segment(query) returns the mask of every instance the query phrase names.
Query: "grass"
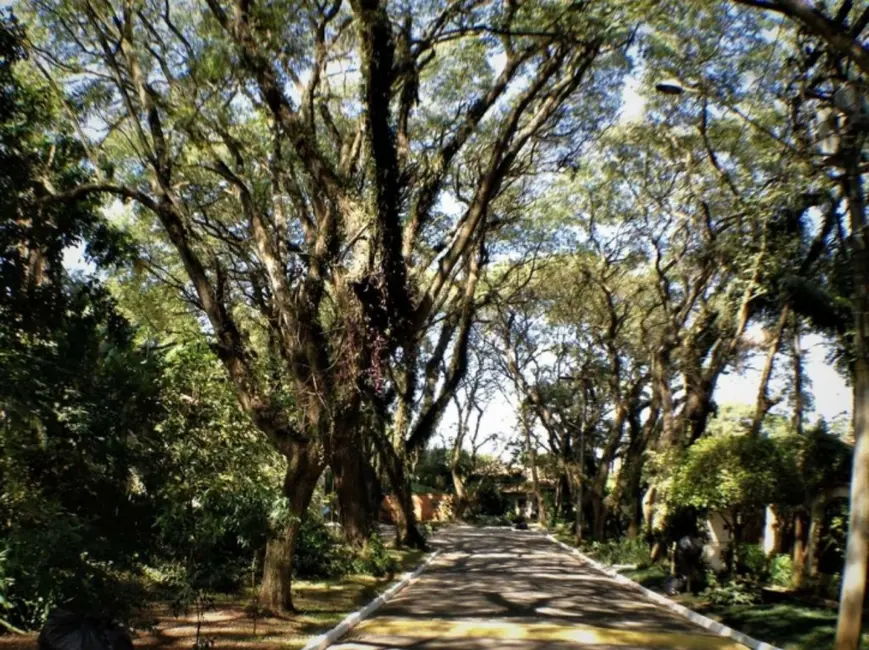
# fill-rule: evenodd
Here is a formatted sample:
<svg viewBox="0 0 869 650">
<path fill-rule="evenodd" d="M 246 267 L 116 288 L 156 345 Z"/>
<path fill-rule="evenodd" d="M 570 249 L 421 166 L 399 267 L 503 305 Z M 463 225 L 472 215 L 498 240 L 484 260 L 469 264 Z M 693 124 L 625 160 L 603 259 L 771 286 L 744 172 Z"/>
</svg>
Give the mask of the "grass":
<svg viewBox="0 0 869 650">
<path fill-rule="evenodd" d="M 794 603 L 759 604 L 755 605 L 715 605 L 698 596 L 683 594 L 675 599 L 681 604 L 759 640 L 765 641 L 785 650 L 819 650 L 832 647 L 834 638 L 836 621 L 836 609 Z M 662 592 L 668 576 L 666 569 L 658 564 L 649 567 L 621 572 L 627 577 L 650 589 Z M 869 648 L 869 634 L 864 634 L 861 648 Z"/>
<path fill-rule="evenodd" d="M 227 648 L 246 650 L 299 650 L 313 637 L 323 633 L 340 622 L 347 614 L 364 606 L 393 581 L 395 577 L 378 578 L 352 574 L 341 579 L 316 581 L 298 580 L 293 583 L 294 602 L 299 611 L 298 615 L 285 618 L 270 617 L 254 619 L 248 607 L 251 601 L 243 596 L 217 598 L 213 609 L 205 613 L 201 635 L 202 639 L 213 639 L 214 649 Z M 196 617 L 194 613 L 175 617 L 167 606 L 155 608 L 156 625 L 152 631 L 140 631 L 134 639 L 134 647 L 152 650 L 189 650 L 193 648 L 196 635 Z M 427 552 L 415 550 L 402 551 L 390 550 L 390 554 L 398 561 L 401 573 L 415 569 L 422 561 Z M 30 650 L 36 646 L 36 634 L 21 636 L 0 636 L 0 650 Z"/>
</svg>

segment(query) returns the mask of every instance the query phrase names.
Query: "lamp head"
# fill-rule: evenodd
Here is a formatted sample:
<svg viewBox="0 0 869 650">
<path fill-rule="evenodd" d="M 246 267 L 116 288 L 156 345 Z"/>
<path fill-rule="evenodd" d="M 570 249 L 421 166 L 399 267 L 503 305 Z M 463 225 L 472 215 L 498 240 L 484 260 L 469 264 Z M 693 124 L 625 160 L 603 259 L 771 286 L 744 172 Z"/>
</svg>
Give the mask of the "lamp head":
<svg viewBox="0 0 869 650">
<path fill-rule="evenodd" d="M 676 79 L 667 79 L 656 84 L 655 89 L 662 94 L 673 95 L 680 95 L 686 92 L 682 83 Z"/>
</svg>

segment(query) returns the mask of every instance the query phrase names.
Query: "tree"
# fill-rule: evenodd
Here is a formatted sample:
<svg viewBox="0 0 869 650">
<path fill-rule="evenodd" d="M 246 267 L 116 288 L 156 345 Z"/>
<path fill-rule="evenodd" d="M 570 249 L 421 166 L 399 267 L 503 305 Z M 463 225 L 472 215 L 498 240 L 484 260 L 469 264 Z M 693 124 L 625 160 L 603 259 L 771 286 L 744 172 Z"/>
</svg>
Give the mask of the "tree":
<svg viewBox="0 0 869 650">
<path fill-rule="evenodd" d="M 207 321 L 207 328 L 244 409 L 287 460 L 286 492 L 295 523 L 303 516 L 325 463 L 334 467 L 343 508 L 352 509 L 360 467 L 354 463 L 364 405 L 388 402 L 392 391 L 410 393 L 408 386 L 392 387 L 388 369 L 391 359 L 405 358 L 413 376 L 430 323 L 480 258 L 483 238 L 502 192 L 521 181 L 530 160 L 555 164 L 576 152 L 576 142 L 597 123 L 586 112 L 604 99 L 619 71 L 632 25 L 626 3 L 561 4 L 556 2 L 490 3 L 469 2 L 385 4 L 371 1 L 273 4 L 207 2 L 183 13 L 155 3 L 34 2 L 43 33 L 38 49 L 40 63 L 94 128 L 88 143 L 96 155 L 110 156 L 116 170 L 73 194 L 101 192 L 136 202 L 140 219 L 156 221 L 166 248 L 183 264 L 185 278 L 168 278 Z M 293 523 L 267 552 L 266 604 L 276 611 L 291 610 L 291 559 L 299 528 Z M 452 214 L 441 214 L 440 204 L 455 199 L 460 207 Z M 394 483 L 401 482 L 398 463 L 389 463 Z M 458 331 L 447 326 L 447 341 Z"/>
<path fill-rule="evenodd" d="M 790 458 L 776 442 L 770 439 L 732 431 L 722 435 L 705 437 L 691 446 L 677 464 L 664 490 L 668 504 L 673 507 L 693 508 L 705 512 L 716 512 L 723 515 L 732 533 L 732 542 L 728 549 L 728 568 L 732 570 L 738 558 L 738 547 L 742 540 L 741 533 L 745 515 L 753 509 L 761 509 L 772 503 L 789 503 L 796 486 L 790 484 L 796 472 Z"/>
<path fill-rule="evenodd" d="M 153 515 L 148 499 L 137 489 L 137 468 L 146 462 L 153 426 L 159 418 L 159 359 L 134 341 L 134 330 L 117 311 L 112 298 L 96 278 L 68 273 L 62 261 L 67 247 L 80 246 L 103 268 L 123 254 L 122 239 L 107 225 L 93 196 L 50 205 L 43 203 L 47 185 L 62 193 L 90 180 L 82 149 L 66 130 L 56 128 L 57 108 L 44 87 L 27 74 L 24 31 L 12 13 L 3 12 L 0 24 L 0 181 L 4 219 L 0 225 L 0 408 L 0 509 L 2 539 L 4 627 L 7 615 L 17 626 L 38 627 L 50 607 L 61 605 L 81 612 L 129 615 L 131 594 L 125 587 L 128 575 L 138 570 L 134 557 L 149 550 L 146 542 Z"/>
<path fill-rule="evenodd" d="M 851 484 L 849 529 L 835 646 L 836 650 L 855 650 L 859 644 L 869 556 L 869 437 L 865 434 L 869 421 L 869 344 L 865 339 L 865 320 L 869 304 L 869 244 L 866 240 L 865 194 L 863 189 L 861 164 L 866 136 L 864 109 L 866 93 L 861 90 L 869 67 L 869 57 L 861 36 L 869 23 L 869 8 L 857 9 L 851 1 L 842 1 L 835 12 L 797 0 L 747 1 L 743 4 L 778 13 L 792 21 L 811 43 L 803 55 L 794 58 L 801 85 L 815 90 L 810 99 L 800 106 L 808 120 L 821 127 L 810 130 L 815 137 L 807 155 L 821 158 L 820 167 L 836 179 L 847 207 L 851 237 L 850 256 L 853 281 L 854 353 L 852 374 L 853 380 L 855 447 Z"/>
</svg>

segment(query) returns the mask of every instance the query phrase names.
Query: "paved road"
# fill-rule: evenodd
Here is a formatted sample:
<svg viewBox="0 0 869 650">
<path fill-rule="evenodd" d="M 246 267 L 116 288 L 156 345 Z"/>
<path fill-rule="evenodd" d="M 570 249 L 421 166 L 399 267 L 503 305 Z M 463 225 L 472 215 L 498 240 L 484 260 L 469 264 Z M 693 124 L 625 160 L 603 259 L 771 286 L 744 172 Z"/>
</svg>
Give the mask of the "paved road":
<svg viewBox="0 0 869 650">
<path fill-rule="evenodd" d="M 582 647 L 588 650 L 641 650 L 665 648 L 671 650 L 746 650 L 740 644 L 711 635 L 682 618 L 644 599 L 642 595 L 587 567 L 564 550 L 535 532 L 463 527 L 442 531 L 434 543 L 442 552 L 419 579 L 383 607 L 374 618 L 360 624 L 345 641 L 332 647 L 336 650 L 387 650 L 396 649 L 433 650 L 538 650 Z"/>
</svg>

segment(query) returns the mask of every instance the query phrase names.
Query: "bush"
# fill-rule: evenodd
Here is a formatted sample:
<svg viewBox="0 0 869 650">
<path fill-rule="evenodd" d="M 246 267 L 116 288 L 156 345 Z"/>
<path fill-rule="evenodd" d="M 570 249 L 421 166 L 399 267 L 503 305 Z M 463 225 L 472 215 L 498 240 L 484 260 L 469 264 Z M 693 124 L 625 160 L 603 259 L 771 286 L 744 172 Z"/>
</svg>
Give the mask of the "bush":
<svg viewBox="0 0 869 650">
<path fill-rule="evenodd" d="M 634 564 L 640 568 L 648 566 L 652 563 L 651 553 L 647 544 L 642 539 L 620 539 L 603 542 L 589 542 L 583 546 L 583 551 L 592 556 L 599 561 L 608 564 Z"/>
<path fill-rule="evenodd" d="M 361 553 L 358 554 L 352 564 L 353 573 L 367 574 L 377 577 L 383 577 L 395 573 L 399 567 L 397 560 L 391 556 L 379 536 L 375 532 L 365 544 Z"/>
<path fill-rule="evenodd" d="M 351 572 L 353 557 L 349 549 L 333 535 L 322 520 L 309 516 L 302 522 L 293 563 L 293 573 L 295 577 L 304 578 L 328 578 L 339 577 Z"/>
<path fill-rule="evenodd" d="M 506 516 L 500 516 L 477 514 L 467 520 L 474 526 L 507 526 L 511 523 Z"/>
<path fill-rule="evenodd" d="M 753 605 L 760 602 L 760 590 L 757 584 L 745 581 L 737 578 L 726 582 L 721 582 L 718 575 L 709 570 L 706 575 L 707 586 L 701 595 L 714 605 L 724 606 L 741 605 Z"/>
<path fill-rule="evenodd" d="M 741 544 L 737 549 L 737 561 L 736 570 L 737 574 L 755 582 L 764 583 L 769 579 L 769 560 L 766 554 L 759 544 Z"/>
<path fill-rule="evenodd" d="M 330 531 L 323 521 L 309 516 L 302 524 L 293 565 L 294 576 L 301 578 L 338 578 L 348 574 L 363 574 L 381 577 L 394 573 L 398 568 L 398 563 L 389 553 L 380 537 L 375 533 L 368 539 L 361 549 L 352 548 Z"/>
<path fill-rule="evenodd" d="M 475 493 L 475 498 L 472 507 L 473 514 L 478 515 L 500 517 L 506 515 L 509 503 L 493 480 L 488 477 L 484 477 Z"/>
<path fill-rule="evenodd" d="M 771 585 L 786 587 L 792 585 L 793 575 L 793 564 L 791 556 L 787 554 L 778 554 L 771 559 L 769 570 L 769 581 Z"/>
</svg>

